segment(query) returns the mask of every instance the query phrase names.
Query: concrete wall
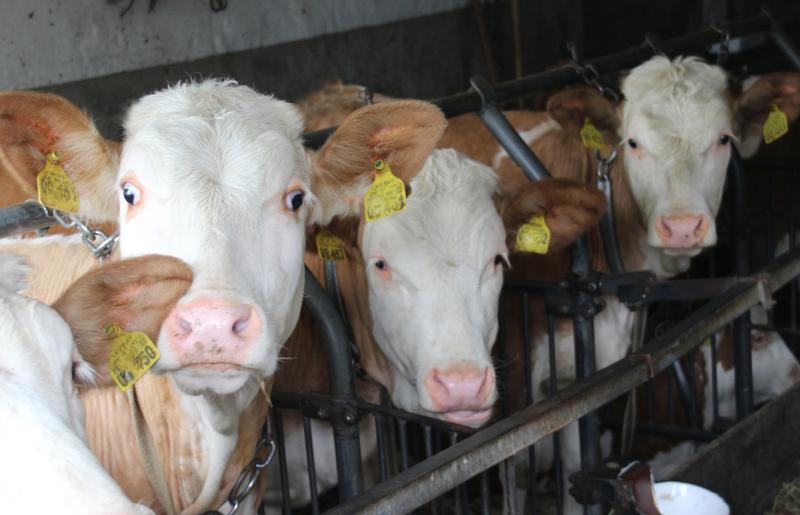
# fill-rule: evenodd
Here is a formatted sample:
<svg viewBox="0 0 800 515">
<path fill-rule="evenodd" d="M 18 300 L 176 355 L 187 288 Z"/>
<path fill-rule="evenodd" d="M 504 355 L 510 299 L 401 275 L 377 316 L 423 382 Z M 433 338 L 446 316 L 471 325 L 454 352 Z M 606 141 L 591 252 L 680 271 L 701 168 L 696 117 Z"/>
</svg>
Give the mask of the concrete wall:
<svg viewBox="0 0 800 515">
<path fill-rule="evenodd" d="M 258 48 L 448 11 L 467 5 L 469 0 L 229 0 L 227 8 L 217 14 L 210 9 L 208 0 L 158 0 L 152 12 L 148 12 L 149 0 L 135 0 L 125 15 L 121 15 L 129 0 L 14 0 L 4 2 L 0 25 L 0 89 L 32 88 L 178 62 L 190 61 L 216 55 Z"/>
</svg>

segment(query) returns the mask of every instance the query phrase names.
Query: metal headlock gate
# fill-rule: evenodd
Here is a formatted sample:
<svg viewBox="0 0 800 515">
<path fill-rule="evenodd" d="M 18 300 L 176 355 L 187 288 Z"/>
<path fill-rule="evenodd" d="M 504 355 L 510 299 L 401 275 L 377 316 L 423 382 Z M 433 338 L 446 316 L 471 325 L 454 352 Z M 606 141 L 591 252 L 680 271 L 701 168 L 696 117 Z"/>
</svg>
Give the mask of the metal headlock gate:
<svg viewBox="0 0 800 515">
<path fill-rule="evenodd" d="M 571 247 L 570 280 L 558 284 L 506 282 L 503 295 L 519 296 L 524 306 L 533 295 L 546 298 L 548 336 L 552 356 L 555 317 L 568 317 L 573 321 L 577 382 L 561 390 L 553 367 L 549 375 L 549 397 L 534 400 L 530 381 L 524 381 L 529 406 L 479 431 L 363 401 L 357 395 L 351 357 L 352 341 L 335 300 L 307 270 L 304 304 L 313 315 L 325 343 L 330 377 L 329 393 L 301 395 L 274 392 L 272 409 L 279 459 L 269 472 L 280 476 L 283 498 L 282 513 L 291 513 L 283 417 L 288 410 L 301 412 L 312 514 L 331 504 L 317 489 L 311 419 L 331 423 L 339 482 L 334 507 L 325 513 L 404 513 L 428 504 L 431 513 L 496 513 L 500 479 L 513 493 L 515 480 L 514 454 L 527 450 L 530 470 L 535 471 L 533 445 L 553 435 L 556 498 L 568 488 L 561 482 L 558 431 L 578 420 L 582 476 L 576 479 L 584 500 L 599 501 L 591 490 L 591 472 L 601 464 L 600 441 L 601 419 L 597 410 L 670 367 L 690 425 L 681 429 L 644 423 L 640 430 L 705 439 L 715 436 L 696 423 L 691 378 L 676 364 L 729 322 L 734 322 L 734 359 L 736 379 L 736 419 L 741 419 L 753 411 L 753 384 L 750 345 L 750 329 L 779 330 L 788 338 L 796 355 L 800 349 L 797 284 L 789 292 L 790 315 L 787 325 L 751 325 L 747 312 L 800 274 L 800 248 L 795 248 L 751 275 L 748 219 L 773 219 L 768 210 L 747 214 L 746 175 L 741 160 L 734 150 L 729 169 L 728 203 L 729 243 L 734 260 L 730 277 L 657 281 L 650 273 L 624 273 L 614 245 L 604 244 L 613 273 L 604 276 L 592 270 L 588 243 L 585 236 Z M 649 35 L 644 45 L 612 55 L 543 72 L 492 86 L 479 77 L 472 80 L 470 91 L 435 101 L 448 117 L 475 111 L 530 180 L 542 180 L 550 175 L 496 105 L 536 92 L 552 90 L 587 79 L 599 88 L 601 77 L 638 65 L 658 52 L 669 56 L 706 50 L 712 44 L 747 34 L 766 33 L 796 67 L 800 67 L 800 55 L 777 20 L 796 19 L 797 9 L 787 13 L 763 12 L 755 17 L 664 41 Z M 603 295 L 614 295 L 625 305 L 641 308 L 671 301 L 705 301 L 699 308 L 650 340 L 644 347 L 609 367 L 595 371 L 593 317 L 602 309 L 597 300 Z M 53 222 L 35 202 L 0 209 L 0 237 L 47 227 Z M 360 448 L 359 421 L 371 416 L 377 441 L 375 485 L 365 491 L 365 466 Z M 530 471 L 526 485 L 530 502 L 524 507 L 515 506 L 512 493 L 503 499 L 510 512 L 535 510 L 538 502 L 535 473 Z M 781 228 L 789 232 L 792 248 L 800 213 L 786 213 Z M 333 129 L 305 134 L 306 147 L 319 148 Z M 780 235 L 770 221 L 766 246 L 771 250 Z M 531 322 L 525 309 L 521 330 L 527 346 Z M 603 513 L 602 504 L 587 505 L 584 513 Z M 526 348 L 525 377 L 530 377 L 530 349 Z M 502 473 L 493 467 L 505 461 L 506 465 Z"/>
</svg>

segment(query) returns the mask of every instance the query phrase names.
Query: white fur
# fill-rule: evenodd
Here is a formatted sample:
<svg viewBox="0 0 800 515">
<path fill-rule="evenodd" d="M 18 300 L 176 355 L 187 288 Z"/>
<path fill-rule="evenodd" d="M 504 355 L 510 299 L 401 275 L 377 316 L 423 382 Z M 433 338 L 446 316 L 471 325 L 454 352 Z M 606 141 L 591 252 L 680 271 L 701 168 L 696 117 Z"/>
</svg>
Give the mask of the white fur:
<svg viewBox="0 0 800 515">
<path fill-rule="evenodd" d="M 395 404 L 405 410 L 440 417 L 424 386 L 424 378 L 434 368 L 443 369 L 457 363 L 471 363 L 482 369 L 493 366 L 490 354 L 498 329 L 497 311 L 499 294 L 502 283 L 502 268 L 494 263 L 497 254 L 506 256 L 505 231 L 492 199 L 497 187 L 497 179 L 491 169 L 467 158 L 452 149 L 434 151 L 419 174 L 411 182 L 411 193 L 406 211 L 367 224 L 363 235 L 362 254 L 366 264 L 374 337 L 396 371 L 392 399 Z M 391 280 L 386 280 L 373 266 L 381 259 L 391 267 Z M 497 396 L 493 387 L 485 406 L 492 406 Z"/>
<path fill-rule="evenodd" d="M 72 380 L 73 354 L 72 335 L 67 325 L 56 312 L 42 303 L 13 293 L 22 286 L 19 280 L 27 274 L 27 267 L 18 256 L 0 253 L 0 277 L 17 279 L 13 286 L 4 281 L 0 294 L 0 384 L 0 420 L 0 454 L 4 458 L 0 470 L 0 496 L 5 510 L 11 513 L 26 513 L 31 512 L 81 514 L 148 514 L 152 511 L 127 499 L 119 487 L 104 470 L 88 448 L 83 423 L 83 410 Z M 87 485 L 91 485 L 91 492 L 87 495 Z"/>
</svg>

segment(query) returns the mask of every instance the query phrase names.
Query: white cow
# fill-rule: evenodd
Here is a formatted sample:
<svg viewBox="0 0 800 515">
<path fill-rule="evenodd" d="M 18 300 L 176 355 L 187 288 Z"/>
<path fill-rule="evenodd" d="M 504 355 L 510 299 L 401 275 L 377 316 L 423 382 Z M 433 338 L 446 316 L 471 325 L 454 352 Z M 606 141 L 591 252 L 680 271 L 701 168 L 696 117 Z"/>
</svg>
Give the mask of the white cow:
<svg viewBox="0 0 800 515">
<path fill-rule="evenodd" d="M 0 497 L 7 513 L 63 513 L 80 515 L 123 514 L 153 514 L 149 508 L 130 501 L 90 451 L 86 440 L 83 409 L 73 382 L 74 377 L 85 382 L 93 380 L 93 371 L 75 352 L 70 329 L 61 317 L 47 305 L 16 293 L 24 287 L 28 268 L 23 259 L 17 256 L 0 253 L 0 390 L 0 457 Z"/>
</svg>

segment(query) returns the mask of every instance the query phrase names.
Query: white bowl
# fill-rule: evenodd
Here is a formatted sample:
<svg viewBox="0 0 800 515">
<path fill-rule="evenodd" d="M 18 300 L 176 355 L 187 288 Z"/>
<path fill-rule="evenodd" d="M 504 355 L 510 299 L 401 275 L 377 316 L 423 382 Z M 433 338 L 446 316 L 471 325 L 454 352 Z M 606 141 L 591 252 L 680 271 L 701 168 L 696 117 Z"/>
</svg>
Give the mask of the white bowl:
<svg viewBox="0 0 800 515">
<path fill-rule="evenodd" d="M 730 509 L 726 502 L 717 494 L 704 488 L 691 484 L 679 482 L 662 482 L 654 484 L 656 504 L 662 515 L 730 515 Z"/>
</svg>

